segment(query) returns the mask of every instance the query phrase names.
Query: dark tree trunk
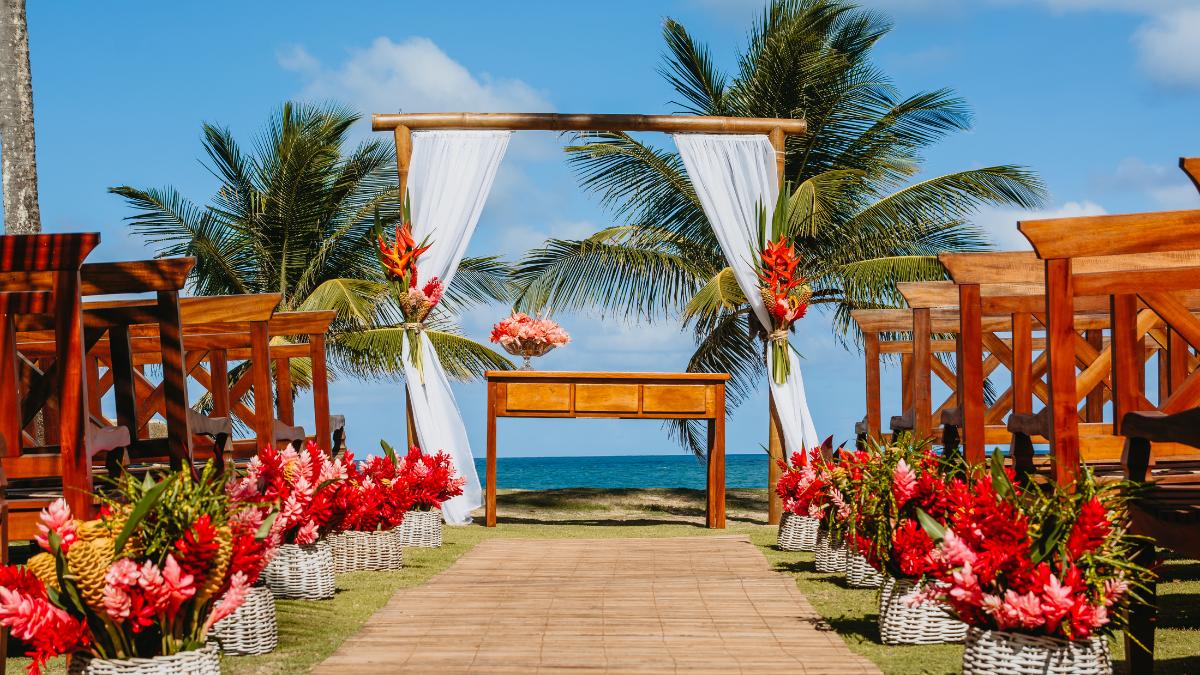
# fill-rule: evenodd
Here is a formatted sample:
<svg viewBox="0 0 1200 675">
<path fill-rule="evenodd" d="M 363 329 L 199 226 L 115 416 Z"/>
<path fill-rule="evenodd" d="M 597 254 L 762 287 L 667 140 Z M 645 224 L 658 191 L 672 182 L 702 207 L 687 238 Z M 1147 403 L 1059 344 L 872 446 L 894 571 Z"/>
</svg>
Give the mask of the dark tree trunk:
<svg viewBox="0 0 1200 675">
<path fill-rule="evenodd" d="M 38 202 L 32 85 L 30 64 L 25 0 L 0 0 L 0 178 L 2 184 L 5 234 L 35 233 L 41 231 L 40 211 Z"/>
</svg>

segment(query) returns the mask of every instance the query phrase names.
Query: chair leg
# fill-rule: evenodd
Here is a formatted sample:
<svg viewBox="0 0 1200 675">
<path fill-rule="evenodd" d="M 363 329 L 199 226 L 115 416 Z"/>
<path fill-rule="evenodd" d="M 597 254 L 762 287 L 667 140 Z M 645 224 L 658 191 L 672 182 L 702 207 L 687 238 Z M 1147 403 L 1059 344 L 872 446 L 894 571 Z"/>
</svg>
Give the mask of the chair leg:
<svg viewBox="0 0 1200 675">
<path fill-rule="evenodd" d="M 958 426 L 949 424 L 943 425 L 943 455 L 959 454 L 961 442 Z"/>
<path fill-rule="evenodd" d="M 1024 484 L 1028 483 L 1029 478 L 1035 471 L 1033 459 L 1034 451 L 1031 437 L 1024 433 L 1017 432 L 1012 435 L 1010 451 L 1017 482 Z"/>
<path fill-rule="evenodd" d="M 1154 642 L 1157 619 L 1157 587 L 1156 579 L 1152 577 L 1147 584 L 1141 599 L 1132 599 L 1129 606 L 1128 631 L 1125 639 L 1126 660 L 1129 673 L 1152 675 L 1154 669 Z M 1134 553 L 1134 562 L 1143 567 L 1152 568 L 1157 560 L 1153 543 L 1145 543 Z"/>
</svg>

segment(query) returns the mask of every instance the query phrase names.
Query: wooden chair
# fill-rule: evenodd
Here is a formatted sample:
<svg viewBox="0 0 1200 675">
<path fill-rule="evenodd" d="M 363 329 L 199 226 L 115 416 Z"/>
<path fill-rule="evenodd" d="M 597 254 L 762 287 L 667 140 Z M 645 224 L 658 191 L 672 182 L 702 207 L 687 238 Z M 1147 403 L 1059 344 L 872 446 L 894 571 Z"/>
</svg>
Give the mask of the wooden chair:
<svg viewBox="0 0 1200 675">
<path fill-rule="evenodd" d="M 1044 264 L 1048 334 L 1051 437 L 1058 481 L 1067 485 L 1076 478 L 1082 452 L 1076 403 L 1077 377 L 1073 355 L 1075 330 L 1071 304 L 1075 297 L 1102 296 L 1109 300 L 1111 323 L 1111 361 L 1115 432 L 1126 439 L 1122 460 L 1128 479 L 1147 484 L 1132 508 L 1132 530 L 1185 555 L 1200 557 L 1196 534 L 1200 529 L 1200 475 L 1194 471 L 1200 439 L 1196 432 L 1200 416 L 1200 375 L 1193 370 L 1191 351 L 1200 345 L 1200 322 L 1189 307 L 1188 291 L 1200 290 L 1200 210 L 1020 222 L 1019 228 Z M 1144 335 L 1160 320 L 1168 332 L 1166 397 L 1154 404 L 1147 399 L 1144 377 Z M 1126 642 L 1131 673 L 1153 671 L 1154 601 L 1152 591 L 1147 603 L 1133 606 L 1130 618 L 1132 639 Z M 1155 559 L 1152 545 L 1138 553 L 1137 560 L 1148 566 Z"/>
<path fill-rule="evenodd" d="M 89 439 L 86 414 L 87 386 L 83 364 L 85 337 L 82 303 L 83 287 L 80 270 L 84 260 L 100 241 L 97 233 L 0 236 L 0 375 L 0 436 L 4 438 L 5 454 L 0 464 L 1 479 L 18 481 L 30 475 L 58 477 L 60 491 L 78 516 L 87 518 L 92 511 Z M 34 374 L 17 348 L 16 324 L 27 316 L 48 316 L 55 337 L 54 366 Z M 6 491 L 5 552 L 9 537 L 16 538 L 33 529 L 38 513 L 50 500 L 40 496 L 14 500 Z M 26 420 L 32 421 L 43 411 L 44 428 L 53 435 L 57 446 L 50 448 L 30 447 L 26 453 Z"/>
</svg>

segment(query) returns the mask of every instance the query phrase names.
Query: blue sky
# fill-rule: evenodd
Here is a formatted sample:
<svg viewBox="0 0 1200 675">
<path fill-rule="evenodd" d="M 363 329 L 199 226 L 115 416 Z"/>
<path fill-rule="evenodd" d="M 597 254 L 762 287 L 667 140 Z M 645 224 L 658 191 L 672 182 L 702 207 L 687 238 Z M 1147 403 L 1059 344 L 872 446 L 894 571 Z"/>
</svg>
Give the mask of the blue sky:
<svg viewBox="0 0 1200 675">
<path fill-rule="evenodd" d="M 121 222 L 130 211 L 105 188 L 123 183 L 141 187 L 172 185 L 203 204 L 216 184 L 200 163 L 199 125 L 204 120 L 229 126 L 247 145 L 279 103 L 288 99 L 339 100 L 364 112 L 464 110 L 636 113 L 669 113 L 672 93 L 657 73 L 663 16 L 675 18 L 711 46 L 717 59 L 730 67 L 761 0 L 626 1 L 614 2 L 427 3 L 229 2 L 31 2 L 29 11 L 43 223 L 47 231 L 100 230 L 104 242 L 93 259 L 132 259 L 151 255 Z M 938 145 L 926 155 L 929 174 L 1001 163 L 1023 163 L 1041 172 L 1053 195 L 1045 214 L 1066 215 L 1199 207 L 1200 197 L 1173 164 L 1180 155 L 1200 153 L 1194 134 L 1200 93 L 1200 0 L 878 0 L 864 3 L 892 16 L 897 27 L 877 48 L 878 61 L 904 93 L 952 86 L 973 106 L 976 127 Z M 558 136 L 524 133 L 511 146 L 469 252 L 514 257 L 550 236 L 577 238 L 611 222 L 578 187 L 562 161 Z M 540 361 L 543 369 L 682 370 L 690 353 L 690 339 L 673 325 L 626 325 L 592 316 L 558 315 L 576 342 Z M 656 422 L 501 420 L 500 456 L 680 453 Z M 804 372 L 818 432 L 845 438 L 864 410 L 861 356 L 834 344 L 826 320 L 808 319 L 797 344 L 807 358 Z M 401 386 L 343 380 L 333 385 L 333 408 L 347 415 L 352 446 L 367 451 L 402 435 Z M 729 452 L 758 452 L 766 429 L 765 381 L 758 395 L 730 415 Z M 483 451 L 483 385 L 476 383 L 455 388 L 478 457 Z M 1003 249 L 1024 246 L 1015 235 L 1016 212 L 992 209 L 977 216 Z M 465 317 L 464 327 L 481 340 L 502 310 Z M 885 414 L 897 413 L 897 373 L 886 370 Z M 311 425 L 307 398 L 297 404 L 301 423 Z"/>
</svg>

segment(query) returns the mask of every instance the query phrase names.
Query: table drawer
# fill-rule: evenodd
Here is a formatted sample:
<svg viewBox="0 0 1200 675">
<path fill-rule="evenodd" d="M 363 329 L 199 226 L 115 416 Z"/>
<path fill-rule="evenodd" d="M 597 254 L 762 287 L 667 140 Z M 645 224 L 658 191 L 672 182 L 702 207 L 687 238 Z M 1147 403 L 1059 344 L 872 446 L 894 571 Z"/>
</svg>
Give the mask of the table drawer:
<svg viewBox="0 0 1200 675">
<path fill-rule="evenodd" d="M 639 386 L 635 384 L 576 384 L 575 409 L 577 413 L 638 413 L 638 392 Z"/>
<path fill-rule="evenodd" d="M 519 383 L 515 382 L 507 385 L 505 409 L 509 412 L 543 412 L 566 413 L 570 412 L 571 385 L 567 383 Z"/>
<path fill-rule="evenodd" d="M 647 384 L 644 388 L 643 412 L 648 413 L 681 414 L 700 414 L 706 412 L 707 408 L 706 386 L 702 385 L 655 385 Z"/>
</svg>

